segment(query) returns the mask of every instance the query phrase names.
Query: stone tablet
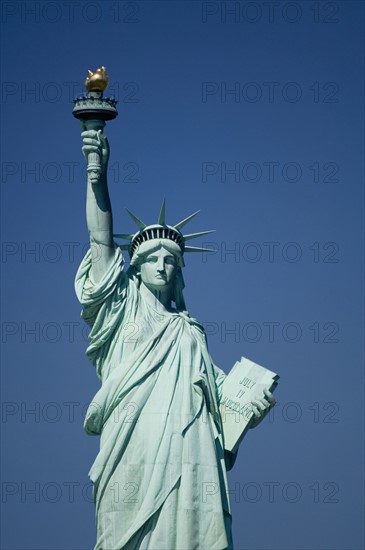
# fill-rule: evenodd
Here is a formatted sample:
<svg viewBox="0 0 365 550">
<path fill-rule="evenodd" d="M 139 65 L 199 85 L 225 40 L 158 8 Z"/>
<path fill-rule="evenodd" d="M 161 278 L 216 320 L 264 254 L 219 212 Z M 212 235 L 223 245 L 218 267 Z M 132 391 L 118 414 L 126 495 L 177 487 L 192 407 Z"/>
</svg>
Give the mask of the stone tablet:
<svg viewBox="0 0 365 550">
<path fill-rule="evenodd" d="M 251 407 L 251 401 L 264 396 L 263 391 L 266 387 L 270 392 L 276 387 L 279 376 L 275 373 L 243 357 L 237 361 L 224 381 L 222 387 L 222 395 L 220 403 L 220 407 L 224 436 L 225 449 L 231 452 L 235 452 L 242 439 L 247 432 L 250 421 L 253 415 Z"/>
</svg>

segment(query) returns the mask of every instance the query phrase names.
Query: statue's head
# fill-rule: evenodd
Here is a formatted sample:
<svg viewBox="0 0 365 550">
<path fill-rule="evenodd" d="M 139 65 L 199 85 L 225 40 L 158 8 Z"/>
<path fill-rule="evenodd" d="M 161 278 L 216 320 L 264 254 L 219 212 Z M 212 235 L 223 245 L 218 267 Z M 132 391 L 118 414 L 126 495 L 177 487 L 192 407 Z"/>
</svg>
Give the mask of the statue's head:
<svg viewBox="0 0 365 550">
<path fill-rule="evenodd" d="M 143 283 L 147 288 L 164 292 L 168 292 L 170 298 L 176 305 L 177 309 L 185 309 L 185 305 L 183 295 L 184 282 L 181 268 L 184 266 L 182 251 L 178 244 L 168 239 L 151 239 L 140 244 L 138 248 L 131 258 L 131 273 L 137 280 L 138 285 Z"/>
<path fill-rule="evenodd" d="M 196 212 L 173 226 L 167 225 L 165 221 L 165 201 L 163 201 L 157 224 L 147 226 L 137 216 L 127 211 L 140 229 L 136 234 L 118 234 L 113 236 L 131 241 L 128 245 L 122 245 L 121 248 L 129 251 L 131 262 L 131 274 L 147 286 L 156 290 L 170 290 L 171 300 L 175 302 L 177 309 L 185 309 L 185 305 L 182 292 L 184 285 L 181 269 L 184 265 L 183 256 L 185 252 L 212 251 L 203 248 L 186 246 L 185 241 L 210 233 L 211 231 L 202 232 L 184 235 L 179 230 L 199 212 Z"/>
</svg>

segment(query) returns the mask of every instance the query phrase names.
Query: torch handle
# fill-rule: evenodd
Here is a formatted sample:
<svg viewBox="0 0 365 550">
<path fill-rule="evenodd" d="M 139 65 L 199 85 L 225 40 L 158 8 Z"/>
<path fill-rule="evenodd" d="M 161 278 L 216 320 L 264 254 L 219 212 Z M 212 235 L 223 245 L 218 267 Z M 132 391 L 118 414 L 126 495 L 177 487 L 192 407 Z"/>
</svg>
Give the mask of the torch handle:
<svg viewBox="0 0 365 550">
<path fill-rule="evenodd" d="M 82 129 L 88 131 L 93 130 L 98 131 L 102 131 L 105 125 L 105 120 L 89 119 L 91 120 L 82 120 Z M 100 173 L 102 169 L 101 164 L 101 159 L 99 153 L 95 152 L 90 152 L 87 159 L 88 169 L 88 175 L 91 170 L 97 168 Z"/>
</svg>

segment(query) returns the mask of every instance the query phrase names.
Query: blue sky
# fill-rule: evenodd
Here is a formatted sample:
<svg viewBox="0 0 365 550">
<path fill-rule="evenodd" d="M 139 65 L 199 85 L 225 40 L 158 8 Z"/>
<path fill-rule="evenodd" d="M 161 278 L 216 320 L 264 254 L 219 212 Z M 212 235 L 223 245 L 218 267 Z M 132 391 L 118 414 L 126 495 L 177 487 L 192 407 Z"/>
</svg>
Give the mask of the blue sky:
<svg viewBox="0 0 365 550">
<path fill-rule="evenodd" d="M 167 222 L 173 224 L 199 208 L 203 211 L 187 226 L 191 232 L 215 228 L 217 232 L 199 240 L 217 249 L 216 255 L 186 255 L 185 294 L 188 310 L 206 326 L 212 358 L 227 373 L 241 354 L 278 373 L 281 378 L 276 392 L 278 403 L 271 416 L 243 441 L 235 467 L 229 474 L 235 550 L 360 550 L 363 546 L 363 150 L 363 43 L 363 2 L 290 2 L 110 1 L 45 2 L 2 2 L 2 430 L 3 548 L 9 550 L 85 550 L 95 543 L 94 512 L 87 475 L 98 448 L 98 439 L 85 436 L 82 429 L 85 407 L 99 387 L 96 376 L 85 355 L 87 340 L 73 286 L 75 273 L 88 244 L 85 214 L 85 164 L 82 156 L 79 123 L 72 117 L 73 97 L 81 93 L 87 70 L 105 65 L 112 81 L 108 92 L 117 96 L 119 117 L 105 127 L 111 147 L 109 182 L 116 232 L 134 231 L 134 225 L 124 210 L 126 206 L 148 223 L 156 221 L 162 198 L 166 198 Z"/>
</svg>

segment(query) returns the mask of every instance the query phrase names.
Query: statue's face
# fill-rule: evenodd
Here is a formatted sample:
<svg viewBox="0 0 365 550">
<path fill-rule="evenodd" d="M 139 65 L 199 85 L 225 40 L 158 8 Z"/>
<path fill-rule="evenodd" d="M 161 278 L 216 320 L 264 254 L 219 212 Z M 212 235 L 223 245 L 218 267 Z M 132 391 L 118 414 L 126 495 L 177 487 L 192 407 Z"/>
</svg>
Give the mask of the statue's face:
<svg viewBox="0 0 365 550">
<path fill-rule="evenodd" d="M 175 280 L 177 269 L 177 262 L 175 256 L 167 250 L 161 247 L 161 248 L 152 252 L 147 254 L 140 266 L 141 281 L 147 286 L 157 290 L 163 290 L 171 287 L 171 286 Z"/>
</svg>

